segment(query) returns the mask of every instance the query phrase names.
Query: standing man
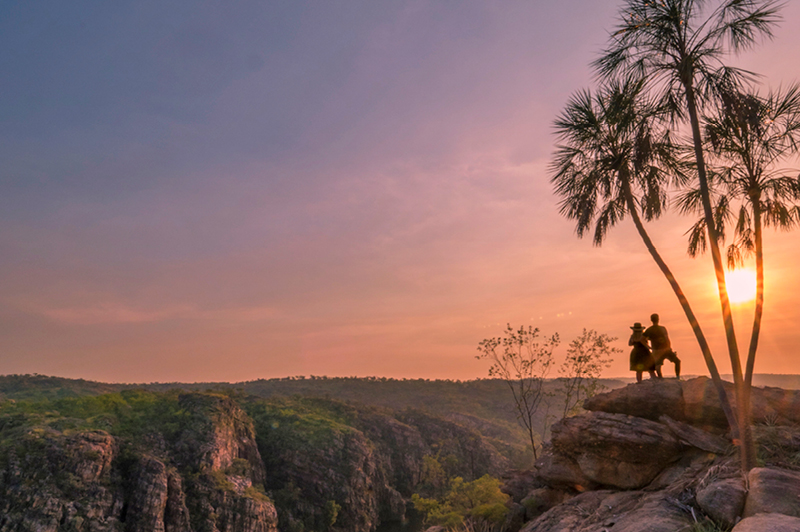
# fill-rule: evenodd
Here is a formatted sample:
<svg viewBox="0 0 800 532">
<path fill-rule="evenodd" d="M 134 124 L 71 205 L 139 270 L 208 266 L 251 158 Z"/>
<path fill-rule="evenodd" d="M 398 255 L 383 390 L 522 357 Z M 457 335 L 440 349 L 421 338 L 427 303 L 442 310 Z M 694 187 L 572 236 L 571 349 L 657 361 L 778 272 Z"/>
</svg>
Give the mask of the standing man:
<svg viewBox="0 0 800 532">
<path fill-rule="evenodd" d="M 677 355 L 672 349 L 668 334 L 667 329 L 659 324 L 659 314 L 652 314 L 650 318 L 653 324 L 643 332 L 643 336 L 649 340 L 653 358 L 655 359 L 656 367 L 656 371 L 659 378 L 663 378 L 661 367 L 665 359 L 669 360 L 674 363 L 675 368 L 676 378 L 680 378 L 680 369 L 681 363 Z"/>
</svg>

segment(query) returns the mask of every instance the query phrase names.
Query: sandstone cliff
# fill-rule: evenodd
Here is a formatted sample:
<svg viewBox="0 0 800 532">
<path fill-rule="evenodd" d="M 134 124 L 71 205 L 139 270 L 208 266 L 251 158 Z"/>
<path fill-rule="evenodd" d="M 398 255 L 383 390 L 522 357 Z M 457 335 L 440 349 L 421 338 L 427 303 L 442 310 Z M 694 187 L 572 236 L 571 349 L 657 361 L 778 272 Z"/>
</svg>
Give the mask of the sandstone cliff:
<svg viewBox="0 0 800 532">
<path fill-rule="evenodd" d="M 488 472 L 499 475 L 508 463 L 472 429 L 419 412 L 371 408 L 322 399 L 283 399 L 274 401 L 216 393 L 156 393 L 136 390 L 94 397 L 74 398 L 30 403 L 0 402 L 0 531 L 53 531 L 200 532 L 337 531 L 372 532 L 383 524 L 404 522 L 408 500 L 424 479 L 426 459 L 442 465 L 450 475 L 471 479 Z"/>
<path fill-rule="evenodd" d="M 329 527 L 350 532 L 369 532 L 381 524 L 402 522 L 406 517 L 406 502 L 422 481 L 424 457 L 435 457 L 448 468 L 447 475 L 474 479 L 488 472 L 498 475 L 507 467 L 507 461 L 475 431 L 417 411 L 395 412 L 321 399 L 297 399 L 255 404 L 250 411 L 256 423 L 260 451 L 267 465 L 267 489 L 275 495 L 283 530 L 325 530 Z"/>
<path fill-rule="evenodd" d="M 4 468 L 0 473 L 0 530 L 74 531 L 142 531 L 266 532 L 277 530 L 276 509 L 258 486 L 264 477 L 264 467 L 257 448 L 252 423 L 234 402 L 222 396 L 188 394 L 175 398 L 178 415 L 171 427 L 154 419 L 151 427 L 137 438 L 114 435 L 102 430 L 75 430 L 81 420 L 66 419 L 51 411 L 43 416 L 30 415 L 4 418 L 2 422 Z"/>
</svg>

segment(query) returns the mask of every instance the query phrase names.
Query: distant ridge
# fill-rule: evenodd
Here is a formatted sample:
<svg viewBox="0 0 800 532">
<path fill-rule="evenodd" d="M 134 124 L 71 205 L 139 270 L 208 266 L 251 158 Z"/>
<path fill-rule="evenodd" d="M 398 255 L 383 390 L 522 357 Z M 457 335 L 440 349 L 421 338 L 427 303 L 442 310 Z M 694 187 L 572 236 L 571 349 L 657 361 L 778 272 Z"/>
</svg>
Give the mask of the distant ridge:
<svg viewBox="0 0 800 532">
<path fill-rule="evenodd" d="M 794 374 L 753 374 L 753 385 L 759 387 L 779 387 L 779 388 L 796 390 L 800 389 L 800 375 Z M 731 374 L 723 374 L 722 379 L 732 381 L 733 379 Z"/>
</svg>

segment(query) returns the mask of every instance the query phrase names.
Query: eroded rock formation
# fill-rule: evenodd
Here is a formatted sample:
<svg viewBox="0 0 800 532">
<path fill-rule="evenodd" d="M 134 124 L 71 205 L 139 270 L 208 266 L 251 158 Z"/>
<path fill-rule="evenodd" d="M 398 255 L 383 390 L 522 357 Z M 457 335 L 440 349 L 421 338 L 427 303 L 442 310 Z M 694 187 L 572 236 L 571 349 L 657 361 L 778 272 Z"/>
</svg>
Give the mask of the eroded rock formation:
<svg viewBox="0 0 800 532">
<path fill-rule="evenodd" d="M 669 379 L 645 381 L 593 397 L 584 404 L 588 413 L 563 420 L 552 427 L 552 439 L 532 471 L 507 476 L 505 491 L 511 495 L 515 503 L 525 506 L 528 522 L 521 528 L 525 532 L 588 532 L 598 530 L 613 532 L 673 531 L 686 529 L 698 520 L 709 519 L 723 527 L 734 527 L 735 532 L 755 530 L 800 530 L 800 473 L 776 465 L 752 470 L 746 483 L 742 477 L 717 394 L 709 379 L 700 378 L 687 381 Z M 790 426 L 800 421 L 800 392 L 767 388 L 753 390 L 753 418 L 758 423 L 767 423 L 766 430 L 755 430 L 785 453 L 792 455 L 800 451 L 798 431 Z"/>
</svg>

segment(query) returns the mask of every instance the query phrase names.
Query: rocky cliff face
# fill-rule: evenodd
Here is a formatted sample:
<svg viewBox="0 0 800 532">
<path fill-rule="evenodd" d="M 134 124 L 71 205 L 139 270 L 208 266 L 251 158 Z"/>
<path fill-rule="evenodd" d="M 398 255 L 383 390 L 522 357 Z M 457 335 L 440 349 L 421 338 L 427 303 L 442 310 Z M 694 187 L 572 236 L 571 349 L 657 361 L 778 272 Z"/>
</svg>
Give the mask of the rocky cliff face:
<svg viewBox="0 0 800 532">
<path fill-rule="evenodd" d="M 0 532 L 23 531 L 213 532 L 334 531 L 371 532 L 383 524 L 404 521 L 408 499 L 426 477 L 425 463 L 437 463 L 450 474 L 471 480 L 488 472 L 499 474 L 506 466 L 505 460 L 472 429 L 419 412 L 399 413 L 320 399 L 263 400 L 250 397 L 234 399 L 224 394 L 128 391 L 119 394 L 16 407 L 11 402 L 0 408 Z"/>
<path fill-rule="evenodd" d="M 257 487 L 265 476 L 264 467 L 256 445 L 252 422 L 232 400 L 220 396 L 189 394 L 177 399 L 184 416 L 194 421 L 165 436 L 156 426 L 142 440 L 119 437 L 100 430 L 87 431 L 57 430 L 58 423 L 41 422 L 31 427 L 31 420 L 17 419 L 22 432 L 13 432 L 13 420 L 6 419 L 3 434 L 15 439 L 5 444 L 5 467 L 0 474 L 0 530 L 75 531 L 184 532 L 268 532 L 277 530 L 276 509 L 270 500 Z"/>
<path fill-rule="evenodd" d="M 601 530 L 612 532 L 676 531 L 689 529 L 696 521 L 709 520 L 721 528 L 741 532 L 751 530 L 800 530 L 800 476 L 798 463 L 786 464 L 779 459 L 800 454 L 800 433 L 792 424 L 797 422 L 800 393 L 774 389 L 754 389 L 753 400 L 757 433 L 761 438 L 761 458 L 766 467 L 753 469 L 746 480 L 741 477 L 735 449 L 726 435 L 725 421 L 716 392 L 707 378 L 682 381 L 669 379 L 647 381 L 593 397 L 584 404 L 589 413 L 559 421 L 552 429 L 552 440 L 533 471 L 507 474 L 505 490 L 513 497 L 516 527 L 526 532 L 585 532 Z M 780 452 L 768 453 L 779 446 Z"/>
<path fill-rule="evenodd" d="M 410 411 L 399 413 L 320 399 L 309 399 L 258 408 L 251 412 L 257 425 L 259 447 L 267 466 L 267 488 L 275 495 L 283 530 L 339 530 L 351 532 L 370 532 L 381 524 L 402 522 L 406 517 L 406 501 L 424 479 L 424 458 L 434 457 L 448 468 L 451 476 L 461 476 L 471 480 L 489 472 L 499 474 L 506 466 L 506 461 L 473 430 L 420 412 Z"/>
</svg>

